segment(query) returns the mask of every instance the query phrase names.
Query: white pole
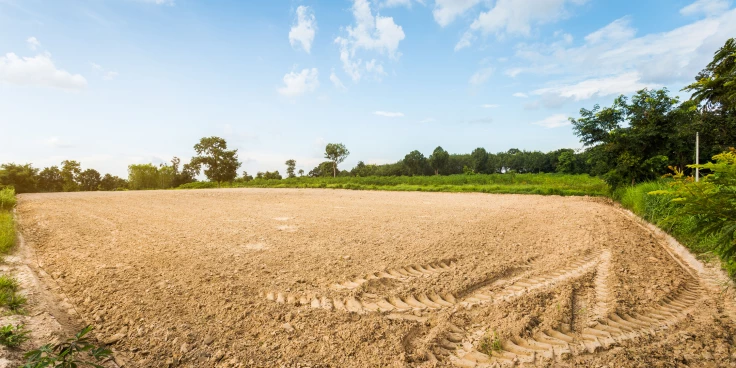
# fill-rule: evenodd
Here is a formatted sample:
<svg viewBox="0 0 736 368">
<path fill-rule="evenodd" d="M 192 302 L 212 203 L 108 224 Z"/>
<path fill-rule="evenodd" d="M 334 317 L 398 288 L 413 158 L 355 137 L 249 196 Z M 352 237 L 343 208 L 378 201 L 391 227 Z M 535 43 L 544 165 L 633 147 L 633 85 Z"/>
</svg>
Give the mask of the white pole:
<svg viewBox="0 0 736 368">
<path fill-rule="evenodd" d="M 699 132 L 696 132 L 696 165 L 699 165 Z M 695 180 L 697 183 L 699 180 L 699 169 L 700 168 L 696 167 Z"/>
</svg>

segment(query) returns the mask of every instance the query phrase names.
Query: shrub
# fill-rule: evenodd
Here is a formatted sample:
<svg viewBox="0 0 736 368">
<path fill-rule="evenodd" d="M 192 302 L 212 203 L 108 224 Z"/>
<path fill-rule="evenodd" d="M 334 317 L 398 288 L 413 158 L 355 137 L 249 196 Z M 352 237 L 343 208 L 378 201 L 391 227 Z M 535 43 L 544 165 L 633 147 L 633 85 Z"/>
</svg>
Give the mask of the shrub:
<svg viewBox="0 0 736 368">
<path fill-rule="evenodd" d="M 75 335 L 75 337 L 55 345 L 49 344 L 42 346 L 25 354 L 26 364 L 21 368 L 74 368 L 87 366 L 89 367 L 102 368 L 104 367 L 96 363 L 112 356 L 112 351 L 104 347 L 97 347 L 85 336 L 92 330 L 92 326 L 87 326 Z M 86 356 L 86 359 L 92 358 L 96 362 L 82 359 L 81 356 Z"/>
<path fill-rule="evenodd" d="M 695 182 L 692 177 L 684 177 L 681 172 L 676 172 L 672 184 L 669 188 L 650 192 L 654 195 L 666 196 L 675 207 L 673 212 L 666 220 L 670 223 L 691 223 L 694 227 L 693 232 L 703 237 L 713 239 L 713 251 L 725 261 L 732 263 L 736 254 L 736 150 L 732 147 L 731 150 L 713 157 L 713 162 L 702 165 L 690 165 L 711 172 L 699 182 Z"/>
<path fill-rule="evenodd" d="M 7 187 L 0 189 L 0 211 L 8 211 L 12 209 L 16 204 L 15 191 L 13 187 Z"/>
<path fill-rule="evenodd" d="M 7 212 L 0 211 L 0 254 L 6 253 L 14 246 L 15 242 L 15 230 L 13 217 L 11 213 Z"/>
<path fill-rule="evenodd" d="M 189 183 L 183 184 L 178 187 L 178 189 L 205 189 L 216 188 L 218 187 L 217 183 L 211 182 L 193 182 Z"/>
<path fill-rule="evenodd" d="M 22 324 L 14 326 L 11 324 L 1 327 L 0 328 L 0 344 L 12 348 L 17 347 L 21 344 L 29 339 L 28 335 L 31 331 L 26 330 Z"/>
</svg>

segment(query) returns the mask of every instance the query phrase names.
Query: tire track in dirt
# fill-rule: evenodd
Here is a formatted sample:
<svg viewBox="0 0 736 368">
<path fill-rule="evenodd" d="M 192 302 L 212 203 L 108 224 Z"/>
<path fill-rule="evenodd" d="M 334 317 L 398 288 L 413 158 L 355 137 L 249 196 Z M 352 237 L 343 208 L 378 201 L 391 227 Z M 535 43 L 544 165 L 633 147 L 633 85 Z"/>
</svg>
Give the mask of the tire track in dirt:
<svg viewBox="0 0 736 368">
<path fill-rule="evenodd" d="M 513 281 L 507 286 L 495 293 L 487 287 L 478 290 L 466 297 L 459 299 L 450 293 L 433 292 L 400 296 L 377 297 L 373 300 L 367 299 L 363 300 L 353 296 L 345 298 L 331 298 L 314 293 L 300 296 L 281 292 L 270 292 L 266 294 L 266 299 L 282 304 L 286 304 L 331 310 L 359 313 L 388 312 L 401 313 L 417 311 L 434 311 L 458 306 L 468 308 L 478 305 L 511 300 L 532 291 L 540 290 L 583 275 L 591 271 L 601 260 L 601 252 L 597 252 L 573 262 L 567 267 L 549 274 Z M 502 285 L 505 280 L 498 280 Z"/>
<path fill-rule="evenodd" d="M 364 276 L 338 283 L 333 284 L 332 288 L 336 290 L 352 290 L 371 280 L 384 279 L 394 279 L 400 281 L 405 281 L 413 278 L 424 277 L 433 277 L 456 267 L 457 263 L 455 259 L 449 259 L 422 265 L 413 265 L 388 269 L 381 271 L 370 273 Z"/>
<path fill-rule="evenodd" d="M 458 333 L 453 330 L 453 340 L 445 339 L 439 342 L 440 349 L 444 349 L 453 364 L 463 367 L 490 367 L 498 364 L 512 366 L 518 363 L 560 362 L 574 355 L 594 353 L 617 346 L 625 341 L 635 339 L 643 335 L 655 335 L 677 323 L 693 309 L 694 305 L 702 297 L 702 288 L 695 280 L 691 280 L 677 292 L 663 300 L 660 305 L 640 314 L 625 314 L 611 313 L 603 320 L 590 327 L 584 328 L 582 334 L 577 335 L 564 325 L 560 328 L 537 332 L 531 339 L 513 338 L 501 342 L 501 350 L 488 355 L 473 348 L 473 338 L 467 336 L 458 343 Z"/>
</svg>

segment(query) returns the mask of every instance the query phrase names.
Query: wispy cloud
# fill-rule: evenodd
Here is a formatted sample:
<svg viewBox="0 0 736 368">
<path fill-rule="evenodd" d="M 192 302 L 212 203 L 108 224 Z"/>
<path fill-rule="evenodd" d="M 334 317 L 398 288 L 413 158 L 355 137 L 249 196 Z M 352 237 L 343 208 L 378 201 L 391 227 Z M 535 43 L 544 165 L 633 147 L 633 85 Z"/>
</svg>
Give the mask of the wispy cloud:
<svg viewBox="0 0 736 368">
<path fill-rule="evenodd" d="M 316 17 L 310 7 L 306 6 L 299 6 L 296 11 L 297 17 L 295 24 L 291 28 L 289 35 L 290 44 L 294 47 L 298 44 L 301 44 L 302 48 L 308 53 L 310 53 L 312 44 L 315 37 L 316 29 Z"/>
<path fill-rule="evenodd" d="M 317 68 L 313 68 L 311 69 L 304 69 L 300 72 L 290 72 L 283 77 L 283 81 L 285 86 L 278 89 L 278 92 L 283 95 L 289 97 L 293 97 L 305 94 L 306 93 L 315 91 L 319 85 Z"/>
<path fill-rule="evenodd" d="M 481 107 L 486 108 L 496 108 L 501 106 L 497 104 L 484 104 L 482 105 L 481 106 Z"/>
<path fill-rule="evenodd" d="M 532 124 L 542 126 L 546 128 L 556 128 L 565 126 L 570 125 L 570 122 L 567 115 L 561 114 L 555 114 L 537 122 L 533 122 Z"/>
<path fill-rule="evenodd" d="M 405 115 L 401 112 L 393 112 L 379 111 L 375 111 L 374 114 L 375 115 L 392 118 L 400 117 L 404 117 Z"/>
<path fill-rule="evenodd" d="M 37 48 L 41 46 L 41 45 L 37 38 L 32 36 L 33 37 L 29 37 L 26 41 L 30 49 L 35 51 Z"/>
<path fill-rule="evenodd" d="M 0 82 L 4 82 L 19 85 L 26 85 L 45 86 L 71 90 L 79 90 L 87 87 L 87 81 L 81 74 L 73 74 L 56 67 L 49 53 L 41 54 L 34 57 L 20 57 L 13 53 L 8 53 L 4 56 L 0 56 Z"/>
<path fill-rule="evenodd" d="M 518 92 L 512 95 L 513 97 L 524 98 L 528 98 L 528 95 L 526 93 Z"/>
</svg>

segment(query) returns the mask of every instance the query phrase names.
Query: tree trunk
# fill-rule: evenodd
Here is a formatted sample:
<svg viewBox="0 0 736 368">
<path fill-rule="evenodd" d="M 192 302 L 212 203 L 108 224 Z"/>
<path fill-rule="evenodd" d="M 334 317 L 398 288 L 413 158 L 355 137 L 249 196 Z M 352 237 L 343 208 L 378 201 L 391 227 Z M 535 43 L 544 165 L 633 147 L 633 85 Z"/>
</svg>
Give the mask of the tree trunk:
<svg viewBox="0 0 736 368">
<path fill-rule="evenodd" d="M 336 177 L 336 162 L 333 162 L 333 178 Z"/>
</svg>

